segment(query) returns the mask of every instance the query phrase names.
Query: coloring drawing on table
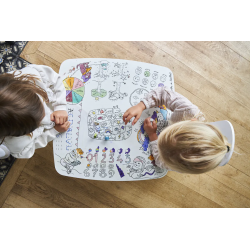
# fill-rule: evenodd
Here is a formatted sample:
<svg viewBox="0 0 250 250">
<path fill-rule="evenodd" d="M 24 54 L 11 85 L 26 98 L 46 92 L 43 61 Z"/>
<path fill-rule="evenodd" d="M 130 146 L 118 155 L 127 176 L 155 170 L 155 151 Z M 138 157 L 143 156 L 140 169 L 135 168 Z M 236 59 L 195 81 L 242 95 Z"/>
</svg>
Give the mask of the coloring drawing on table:
<svg viewBox="0 0 250 250">
<path fill-rule="evenodd" d="M 143 123 L 146 118 L 150 116 L 157 124 L 157 133 L 159 134 L 164 127 L 168 125 L 168 120 L 171 113 L 165 106 L 144 111 L 136 124 L 132 127 L 132 119 L 126 126 L 123 120 L 123 114 L 129 108 L 139 103 L 152 89 L 162 86 L 166 86 L 174 91 L 174 84 L 172 72 L 167 68 L 155 65 L 133 61 L 114 59 L 70 59 L 62 63 L 59 74 L 63 76 L 63 83 L 65 87 L 68 113 L 68 119 L 71 124 L 67 132 L 57 135 L 54 145 L 55 166 L 57 171 L 63 175 L 81 178 L 100 180 L 111 180 L 115 181 L 138 180 L 160 178 L 166 174 L 167 170 L 155 166 L 153 158 L 148 147 L 149 139 L 143 128 Z"/>
</svg>

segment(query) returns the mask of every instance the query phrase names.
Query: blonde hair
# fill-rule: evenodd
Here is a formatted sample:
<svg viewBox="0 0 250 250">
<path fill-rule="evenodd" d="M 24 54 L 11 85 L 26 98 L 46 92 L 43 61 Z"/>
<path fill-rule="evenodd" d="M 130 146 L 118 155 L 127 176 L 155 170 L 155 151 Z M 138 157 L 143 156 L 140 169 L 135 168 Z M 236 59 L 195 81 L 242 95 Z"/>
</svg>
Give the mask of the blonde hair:
<svg viewBox="0 0 250 250">
<path fill-rule="evenodd" d="M 159 154 L 162 161 L 173 170 L 184 173 L 199 174 L 212 170 L 218 166 L 227 152 L 227 146 L 231 146 L 227 140 L 217 128 L 207 122 L 197 121 L 180 121 L 164 129 L 159 136 L 158 143 Z"/>
</svg>

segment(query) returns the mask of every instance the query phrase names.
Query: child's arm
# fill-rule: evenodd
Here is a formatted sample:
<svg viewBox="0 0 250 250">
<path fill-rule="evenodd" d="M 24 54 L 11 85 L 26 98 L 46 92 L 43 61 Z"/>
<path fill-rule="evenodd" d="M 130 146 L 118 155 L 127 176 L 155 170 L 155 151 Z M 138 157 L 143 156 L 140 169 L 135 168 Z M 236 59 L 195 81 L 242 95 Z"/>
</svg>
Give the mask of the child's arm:
<svg viewBox="0 0 250 250">
<path fill-rule="evenodd" d="M 195 105 L 182 95 L 174 91 L 171 91 L 169 88 L 165 87 L 160 87 L 150 92 L 142 101 L 146 107 L 147 108 L 151 108 L 160 106 L 165 105 L 167 109 L 169 109 L 173 112 L 171 116 L 171 121 L 173 122 L 177 122 L 183 120 L 191 120 L 192 118 L 196 118 L 201 121 L 202 121 L 206 120 L 203 114 L 196 105 Z"/>
<path fill-rule="evenodd" d="M 40 78 L 43 80 L 36 83 L 45 90 L 46 90 L 47 94 L 48 94 L 49 100 L 54 109 L 54 111 L 52 121 L 55 121 L 56 124 L 62 124 L 67 121 L 67 117 L 68 117 L 67 113 L 66 100 L 66 92 L 65 88 L 63 84 L 63 78 L 58 74 L 51 68 L 47 66 L 41 65 L 30 65 L 26 67 L 30 67 L 36 70 L 40 76 Z"/>
<path fill-rule="evenodd" d="M 172 91 L 167 88 L 160 87 L 150 92 L 140 103 L 133 107 L 132 107 L 125 112 L 123 118 L 126 125 L 132 117 L 136 117 L 132 124 L 134 125 L 140 117 L 143 110 L 146 109 L 160 106 L 164 105 L 173 112 L 171 116 L 171 121 L 174 122 L 196 118 L 201 121 L 205 120 L 204 116 L 197 106 L 191 103 L 187 98 L 176 92 Z"/>
<path fill-rule="evenodd" d="M 158 137 L 156 132 L 157 130 L 157 125 L 155 121 L 151 122 L 150 117 L 146 119 L 145 118 L 144 125 L 144 129 L 146 132 L 148 136 L 150 141 L 149 146 L 151 150 L 151 152 L 154 158 L 155 162 L 155 163 L 158 167 L 163 168 L 169 169 L 168 167 L 164 165 L 165 164 L 160 161 L 160 159 L 157 145 L 158 141 Z"/>
<path fill-rule="evenodd" d="M 45 147 L 48 143 L 56 138 L 56 135 L 60 132 L 66 132 L 70 124 L 70 122 L 66 122 L 65 124 L 61 125 L 56 125 L 54 128 L 50 129 L 45 129 L 42 127 L 37 128 L 33 133 L 32 137 L 27 136 L 17 137 L 16 138 L 16 144 L 14 140 L 12 143 L 7 145 L 11 153 L 11 155 L 17 158 L 30 158 L 34 155 L 35 151 L 35 149 Z M 21 146 L 24 145 L 25 143 L 25 146 Z"/>
</svg>

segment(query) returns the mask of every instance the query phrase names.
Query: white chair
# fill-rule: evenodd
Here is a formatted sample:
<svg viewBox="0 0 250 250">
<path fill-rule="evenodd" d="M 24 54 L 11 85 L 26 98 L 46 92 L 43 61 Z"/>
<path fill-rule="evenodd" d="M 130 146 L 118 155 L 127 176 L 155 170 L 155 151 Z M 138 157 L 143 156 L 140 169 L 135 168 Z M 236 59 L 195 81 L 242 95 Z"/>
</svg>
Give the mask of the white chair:
<svg viewBox="0 0 250 250">
<path fill-rule="evenodd" d="M 227 164 L 232 156 L 234 150 L 235 140 L 235 134 L 234 129 L 232 125 L 229 121 L 225 120 L 221 121 L 211 122 L 210 124 L 218 128 L 221 132 L 227 139 L 228 141 L 231 145 L 229 152 L 227 153 L 219 165 L 219 166 L 223 166 Z"/>
</svg>

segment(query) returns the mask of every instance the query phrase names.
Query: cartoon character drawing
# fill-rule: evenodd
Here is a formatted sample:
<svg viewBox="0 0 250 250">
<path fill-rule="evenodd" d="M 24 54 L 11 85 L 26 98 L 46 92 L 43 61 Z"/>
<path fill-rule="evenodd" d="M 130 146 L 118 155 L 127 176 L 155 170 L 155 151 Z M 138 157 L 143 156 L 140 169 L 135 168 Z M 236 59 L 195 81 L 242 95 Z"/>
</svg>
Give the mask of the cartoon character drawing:
<svg viewBox="0 0 250 250">
<path fill-rule="evenodd" d="M 82 163 L 77 159 L 80 158 L 83 154 L 84 153 L 81 148 L 77 148 L 66 154 L 67 155 L 63 158 L 61 158 L 60 163 L 63 167 L 65 167 L 68 174 L 70 174 L 75 166 L 79 165 Z"/>
<path fill-rule="evenodd" d="M 91 69 L 93 68 L 89 67 L 89 62 L 85 63 L 81 63 L 77 65 L 77 68 L 80 67 L 80 70 L 82 74 L 82 77 L 80 78 L 82 78 L 84 83 L 86 83 L 91 77 Z"/>
<path fill-rule="evenodd" d="M 132 167 L 130 164 L 129 167 L 129 171 L 128 175 L 134 179 L 138 179 L 147 175 L 153 175 L 155 173 L 155 169 L 154 169 L 153 165 L 150 165 L 146 166 L 146 162 L 144 158 L 140 156 L 137 156 L 133 161 Z"/>
</svg>

